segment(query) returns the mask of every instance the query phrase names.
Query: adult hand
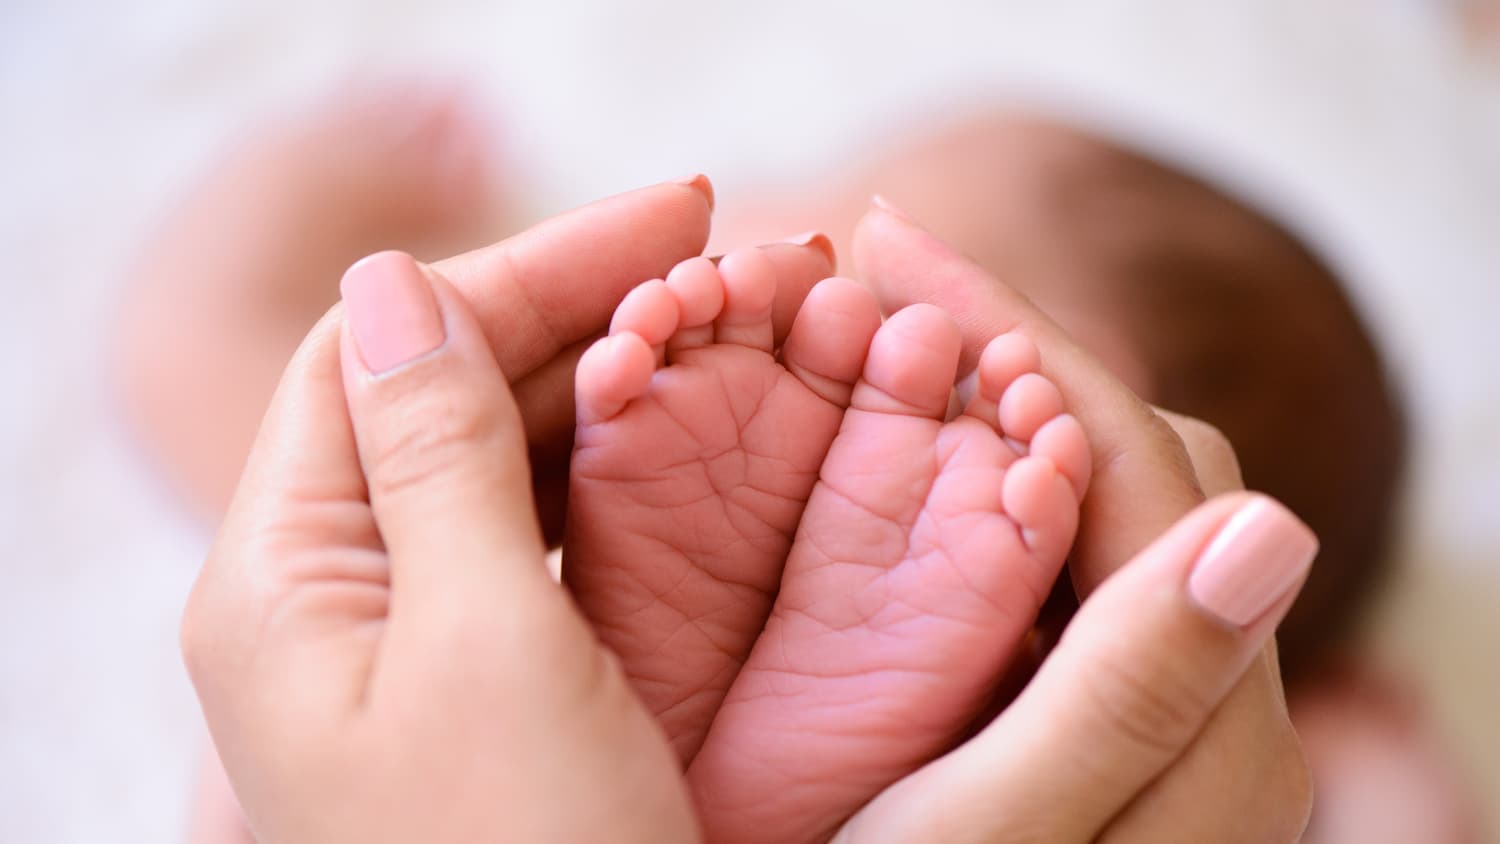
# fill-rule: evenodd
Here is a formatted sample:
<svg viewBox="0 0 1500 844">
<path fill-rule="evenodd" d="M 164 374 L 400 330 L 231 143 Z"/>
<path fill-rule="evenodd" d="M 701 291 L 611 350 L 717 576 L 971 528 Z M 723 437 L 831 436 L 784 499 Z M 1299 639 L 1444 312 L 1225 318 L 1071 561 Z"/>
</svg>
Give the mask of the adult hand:
<svg viewBox="0 0 1500 844">
<path fill-rule="evenodd" d="M 712 198 L 704 179 L 639 190 L 580 209 L 495 246 L 446 261 L 416 278 L 437 280 L 428 301 L 416 296 L 410 260 L 388 254 L 350 271 L 355 329 L 437 341 L 437 349 L 402 364 L 386 345 L 340 351 L 340 308 L 315 327 L 287 370 L 220 534 L 184 614 L 183 647 L 212 731 L 256 831 L 269 840 L 468 839 L 476 829 L 510 831 L 520 839 L 664 838 L 692 834 L 674 763 L 608 659 L 541 566 L 542 542 L 527 485 L 526 443 L 546 457 L 535 476 L 563 478 L 572 421 L 571 367 L 627 289 L 702 249 Z M 832 270 L 825 241 L 764 247 L 786 280 L 776 323 L 784 331 L 804 292 Z M 402 303 L 438 302 L 442 334 L 432 335 L 432 323 L 386 308 Z M 555 794 L 578 795 L 601 790 L 554 818 Z M 561 511 L 557 485 L 542 508 Z"/>
<path fill-rule="evenodd" d="M 317 325 L 288 368 L 184 619 L 184 652 L 217 745 L 254 832 L 264 841 L 469 841 L 481 839 L 675 841 L 695 838 L 695 821 L 666 738 L 544 565 L 545 547 L 533 507 L 521 415 L 477 320 L 453 288 L 402 253 L 381 253 L 352 267 L 343 283 L 345 305 Z"/>
<path fill-rule="evenodd" d="M 855 256 L 859 274 L 873 285 L 887 311 L 925 300 L 953 313 L 965 332 L 964 371 L 971 370 L 987 340 L 1017 328 L 1038 343 L 1046 369 L 1092 437 L 1095 473 L 1069 570 L 1084 606 L 1044 668 L 1007 712 L 969 744 L 893 787 L 851 822 L 845 840 L 902 840 L 898 831 L 931 828 L 969 832 L 953 840 L 1295 841 L 1308 820 L 1311 792 L 1306 766 L 1287 714 L 1269 635 L 1300 584 L 1297 563 L 1309 562 L 1315 542 L 1291 515 L 1265 498 L 1225 497 L 1206 503 L 1192 457 L 1217 466 L 1210 473 L 1215 491 L 1238 485 L 1206 427 L 1191 429 L 1198 455 L 1192 455 L 1170 423 L 1135 396 L 1028 302 L 892 208 L 879 206 L 865 217 L 856 233 Z M 1273 538 L 1234 553 L 1222 538 L 1239 532 Z M 1237 578 L 1273 562 L 1280 577 L 1259 584 Z M 1223 608 L 1194 595 L 1216 582 Z"/>
</svg>

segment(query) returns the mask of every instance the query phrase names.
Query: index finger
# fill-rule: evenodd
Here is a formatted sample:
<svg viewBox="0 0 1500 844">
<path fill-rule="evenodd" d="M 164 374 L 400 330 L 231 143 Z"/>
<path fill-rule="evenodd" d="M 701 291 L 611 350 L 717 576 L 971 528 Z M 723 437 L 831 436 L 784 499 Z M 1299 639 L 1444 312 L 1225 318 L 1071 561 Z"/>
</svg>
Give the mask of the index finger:
<svg viewBox="0 0 1500 844">
<path fill-rule="evenodd" d="M 219 535 L 227 552 L 209 555 L 184 619 L 184 646 L 205 698 L 222 682 L 227 692 L 217 696 L 233 703 L 243 699 L 244 671 L 226 669 L 252 662 L 270 632 L 267 617 L 289 618 L 280 605 L 307 579 L 358 585 L 369 576 L 359 565 L 369 554 L 340 555 L 350 565 L 313 567 L 300 563 L 310 555 L 325 563 L 325 547 L 364 549 L 379 546 L 379 534 L 367 509 L 343 506 L 367 502 L 367 490 L 346 405 L 340 359 L 342 305 L 336 305 L 310 332 L 286 368 L 264 418 Z M 436 264 L 440 271 L 451 273 L 479 320 L 493 353 L 512 382 L 550 361 L 566 344 L 604 327 L 617 300 L 631 286 L 701 250 L 707 236 L 711 193 L 704 178 L 647 187 L 597 202 L 541 224 L 510 240 Z M 324 671 L 317 648 L 292 648 L 310 672 Z M 325 521 L 329 510 L 354 516 Z M 254 550 L 274 546 L 256 558 Z"/>
<path fill-rule="evenodd" d="M 699 254 L 707 241 L 714 194 L 707 178 L 700 176 L 658 184 L 596 201 L 549 220 L 502 242 L 434 263 L 433 268 L 452 283 L 471 305 L 509 382 L 525 377 L 567 347 L 605 328 L 615 306 L 629 289 L 645 280 L 665 275 L 676 263 Z"/>
</svg>

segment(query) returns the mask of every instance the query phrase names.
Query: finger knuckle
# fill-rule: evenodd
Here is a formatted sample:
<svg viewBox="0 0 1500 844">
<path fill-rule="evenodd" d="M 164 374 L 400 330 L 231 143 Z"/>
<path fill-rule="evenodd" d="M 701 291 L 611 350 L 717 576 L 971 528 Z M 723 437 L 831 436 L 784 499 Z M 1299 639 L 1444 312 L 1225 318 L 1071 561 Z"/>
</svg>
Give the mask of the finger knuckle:
<svg viewBox="0 0 1500 844">
<path fill-rule="evenodd" d="M 400 416 L 374 444 L 368 457 L 367 472 L 372 491 L 396 495 L 405 489 L 428 487 L 433 479 L 450 475 L 492 448 L 500 447 L 508 432 L 501 415 L 473 398 L 462 395 L 408 402 L 400 407 Z"/>
<path fill-rule="evenodd" d="M 1207 703 L 1193 686 L 1157 664 L 1141 660 L 1137 657 L 1102 660 L 1084 687 L 1089 701 L 1108 733 L 1117 736 L 1139 751 L 1156 756 L 1174 756 L 1196 730 L 1207 708 Z M 1156 670 L 1142 670 L 1143 665 Z"/>
</svg>

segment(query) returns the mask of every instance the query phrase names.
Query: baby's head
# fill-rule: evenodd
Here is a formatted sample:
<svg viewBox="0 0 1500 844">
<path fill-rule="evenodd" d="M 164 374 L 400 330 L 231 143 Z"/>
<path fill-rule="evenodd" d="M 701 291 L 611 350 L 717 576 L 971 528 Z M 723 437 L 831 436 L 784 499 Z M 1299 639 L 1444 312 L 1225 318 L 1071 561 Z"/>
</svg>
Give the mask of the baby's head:
<svg viewBox="0 0 1500 844">
<path fill-rule="evenodd" d="M 1246 484 L 1282 499 L 1317 531 L 1324 547 L 1304 592 L 1281 630 L 1282 658 L 1291 676 L 1327 655 L 1346 633 L 1382 576 L 1405 450 L 1402 409 L 1372 340 L 1334 274 L 1306 246 L 1268 218 L 1192 177 L 1080 130 L 1038 119 L 999 116 L 963 124 L 912 149 L 880 168 L 879 189 L 1002 278 L 1022 289 L 1152 403 L 1211 422 L 1227 435 L 1238 452 Z"/>
</svg>

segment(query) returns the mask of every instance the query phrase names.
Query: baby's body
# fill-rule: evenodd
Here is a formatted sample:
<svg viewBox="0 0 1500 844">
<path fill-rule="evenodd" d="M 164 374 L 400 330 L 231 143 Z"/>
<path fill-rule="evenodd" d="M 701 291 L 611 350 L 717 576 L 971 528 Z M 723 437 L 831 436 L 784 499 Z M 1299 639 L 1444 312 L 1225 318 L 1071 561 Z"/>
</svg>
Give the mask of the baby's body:
<svg viewBox="0 0 1500 844">
<path fill-rule="evenodd" d="M 660 720 L 683 761 L 711 839 L 814 840 L 829 834 L 860 805 L 946 748 L 985 707 L 1010 658 L 1031 626 L 1071 544 L 1091 465 L 1087 441 L 1024 335 L 996 337 L 980 359 L 973 396 L 961 413 L 951 412 L 960 351 L 958 329 L 948 316 L 930 305 L 905 308 L 883 324 L 873 296 L 853 281 L 832 278 L 812 290 L 781 349 L 774 348 L 771 315 L 776 269 L 760 252 L 744 249 L 715 264 L 697 258 L 636 289 L 618 308 L 610 333 L 583 357 L 577 374 L 578 427 L 562 570 L 579 603 Z"/>
</svg>

